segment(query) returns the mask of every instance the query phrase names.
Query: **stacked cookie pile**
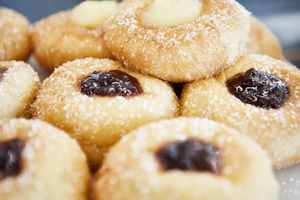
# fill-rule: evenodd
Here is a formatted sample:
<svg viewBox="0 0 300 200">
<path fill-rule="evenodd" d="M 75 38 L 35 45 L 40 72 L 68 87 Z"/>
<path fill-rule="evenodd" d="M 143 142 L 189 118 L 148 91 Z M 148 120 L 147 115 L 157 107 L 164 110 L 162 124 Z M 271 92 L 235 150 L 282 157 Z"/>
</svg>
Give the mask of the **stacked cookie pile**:
<svg viewBox="0 0 300 200">
<path fill-rule="evenodd" d="M 6 8 L 0 8 L 0 91 L 0 195 L 3 200 L 63 199 L 128 200 L 163 200 L 167 199 L 204 200 L 273 200 L 278 199 L 279 188 L 272 170 L 290 166 L 300 162 L 300 73 L 298 69 L 285 61 L 279 42 L 269 30 L 235 0 L 124 0 L 123 2 L 105 1 L 85 1 L 73 9 L 55 14 L 31 26 L 23 16 Z M 37 74 L 30 65 L 23 62 L 32 54 L 42 68 L 52 73 L 41 84 Z"/>
</svg>

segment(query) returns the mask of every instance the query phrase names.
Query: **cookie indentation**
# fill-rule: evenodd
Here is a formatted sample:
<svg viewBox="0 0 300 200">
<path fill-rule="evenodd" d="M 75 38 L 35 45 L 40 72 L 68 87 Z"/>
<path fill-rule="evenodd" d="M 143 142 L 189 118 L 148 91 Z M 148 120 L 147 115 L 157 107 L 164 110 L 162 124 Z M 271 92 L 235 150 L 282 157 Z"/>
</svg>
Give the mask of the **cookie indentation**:
<svg viewBox="0 0 300 200">
<path fill-rule="evenodd" d="M 145 26 L 154 27 L 165 27 L 178 25 L 191 22 L 197 18 L 200 14 L 202 9 L 202 2 L 199 0 L 153 0 L 151 4 L 147 8 L 143 14 L 142 18 L 142 22 Z"/>
<path fill-rule="evenodd" d="M 227 87 L 230 93 L 242 101 L 242 102 L 266 109 L 278 109 L 282 107 L 287 100 L 289 96 L 289 89 L 287 83 L 283 80 L 276 76 L 276 75 L 261 71 L 252 68 L 247 71 L 243 73 L 238 74 L 231 78 L 226 82 Z"/>
<path fill-rule="evenodd" d="M 80 82 L 81 93 L 85 94 L 89 96 L 105 96 L 112 97 L 116 96 L 131 97 L 139 95 L 143 93 L 143 90 L 138 80 L 134 77 L 122 71 L 118 70 L 114 70 L 107 72 L 94 72 L 90 75 Z"/>
<path fill-rule="evenodd" d="M 5 178 L 7 177 L 16 176 L 21 173 L 22 167 L 22 158 L 21 160 L 23 150 L 25 145 L 24 141 L 23 141 L 19 139 L 12 139 L 12 140 L 0 142 L 0 180 Z"/>
<path fill-rule="evenodd" d="M 219 148 L 216 147 L 211 144 L 207 143 L 194 139 L 189 139 L 185 141 L 180 141 L 168 144 L 159 149 L 156 153 L 156 156 L 160 163 L 160 164 L 164 170 L 175 170 L 190 171 L 205 172 L 209 172 L 215 174 L 220 174 L 222 166 L 222 161 Z"/>
<path fill-rule="evenodd" d="M 72 12 L 72 20 L 77 24 L 83 27 L 90 28 L 95 28 L 101 25 L 117 8 L 117 2 L 113 1 L 93 1 L 89 0 L 83 2 L 74 8 Z"/>
</svg>

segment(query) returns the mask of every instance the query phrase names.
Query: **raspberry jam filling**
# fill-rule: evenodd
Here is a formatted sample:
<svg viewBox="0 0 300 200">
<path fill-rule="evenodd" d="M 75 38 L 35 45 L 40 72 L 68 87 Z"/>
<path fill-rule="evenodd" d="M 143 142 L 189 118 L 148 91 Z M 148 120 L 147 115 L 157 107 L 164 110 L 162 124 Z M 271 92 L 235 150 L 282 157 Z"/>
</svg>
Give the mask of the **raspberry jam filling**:
<svg viewBox="0 0 300 200">
<path fill-rule="evenodd" d="M 196 139 L 189 139 L 187 140 L 170 143 L 162 147 L 156 152 L 156 156 L 161 166 L 165 170 L 177 170 L 188 171 L 207 172 L 215 174 L 220 174 L 222 166 L 222 161 L 220 152 L 218 148 L 208 143 L 203 142 Z"/>
<path fill-rule="evenodd" d="M 17 139 L 14 139 L 6 141 L 0 142 L 0 180 L 6 178 L 6 177 L 17 176 L 20 172 L 21 174 L 22 166 L 21 158 L 22 156 L 22 152 L 24 148 L 25 144 L 23 140 Z"/>
<path fill-rule="evenodd" d="M 238 74 L 227 80 L 226 84 L 229 92 L 243 102 L 248 104 L 266 109 L 278 109 L 282 107 L 287 100 L 289 96 L 289 90 L 288 86 L 286 82 L 275 75 L 265 72 L 257 70 L 252 68 L 247 71 L 243 73 Z"/>
<path fill-rule="evenodd" d="M 80 82 L 80 88 L 82 93 L 89 96 L 105 96 L 112 97 L 116 96 L 131 97 L 139 95 L 143 93 L 143 90 L 138 80 L 134 77 L 122 71 L 118 70 L 113 70 L 106 72 L 94 72 Z"/>
</svg>

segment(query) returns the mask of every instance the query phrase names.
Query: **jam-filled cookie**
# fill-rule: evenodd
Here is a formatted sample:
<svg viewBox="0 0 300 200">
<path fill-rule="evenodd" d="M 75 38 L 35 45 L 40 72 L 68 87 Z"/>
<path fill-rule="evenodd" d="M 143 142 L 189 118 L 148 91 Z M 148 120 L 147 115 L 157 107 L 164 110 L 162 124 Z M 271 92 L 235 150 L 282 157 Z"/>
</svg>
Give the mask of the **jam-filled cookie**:
<svg viewBox="0 0 300 200">
<path fill-rule="evenodd" d="M 251 24 L 250 39 L 248 47 L 250 53 L 253 53 L 267 55 L 277 59 L 284 59 L 283 52 L 282 48 L 277 38 L 276 37 L 264 24 L 254 17 L 251 17 Z"/>
<path fill-rule="evenodd" d="M 183 109 L 182 114 L 188 116 L 199 116 L 221 122 L 235 128 L 241 132 L 248 134 L 258 142 L 269 154 L 276 168 L 280 168 L 291 165 L 300 161 L 300 71 L 289 64 L 266 56 L 254 55 L 250 55 L 242 58 L 231 68 L 213 79 L 203 80 L 187 85 L 183 91 L 182 102 Z"/>
<path fill-rule="evenodd" d="M 130 133 L 111 149 L 104 161 L 103 165 L 96 178 L 94 189 L 95 200 L 119 200 L 123 199 L 138 200 L 142 199 L 155 200 L 221 200 L 276 200 L 278 195 L 278 186 L 273 174 L 270 160 L 267 155 L 257 144 L 247 137 L 230 128 L 212 121 L 196 118 L 179 118 L 146 125 Z"/>
<path fill-rule="evenodd" d="M 250 22 L 248 14 L 236 1 L 228 0 L 205 0 L 201 1 L 197 0 L 133 0 L 125 1 L 120 7 L 119 12 L 108 20 L 104 25 L 104 39 L 107 46 L 114 56 L 123 62 L 127 67 L 143 73 L 152 75 L 165 80 L 173 82 L 181 82 L 192 81 L 201 78 L 210 76 L 222 71 L 238 57 L 245 52 L 245 48 L 248 38 L 250 26 Z"/>
<path fill-rule="evenodd" d="M 13 119 L 7 122 L 0 122 L 0 192 L 1 200 L 35 200 L 39 199 L 48 200 L 56 200 L 60 199 L 69 200 L 86 200 L 87 192 L 89 177 L 89 172 L 86 158 L 76 141 L 72 139 L 62 131 L 55 128 L 42 121 L 36 120 Z"/>
<path fill-rule="evenodd" d="M 112 1 L 85 1 L 77 6 L 71 11 L 60 12 L 40 21 L 34 26 L 33 33 L 34 54 L 39 63 L 44 67 L 53 68 L 58 66 L 66 62 L 79 58 L 89 57 L 104 58 L 111 57 L 103 42 L 103 33 L 101 24 L 117 7 L 117 3 Z"/>
<path fill-rule="evenodd" d="M 25 60 L 29 57 L 31 49 L 29 27 L 29 23 L 27 19 L 22 15 L 12 10 L 0 6 L 0 61 L 15 60 Z"/>
<path fill-rule="evenodd" d="M 44 82 L 35 102 L 33 106 L 34 116 L 47 121 L 67 131 L 75 138 L 79 141 L 86 152 L 93 168 L 101 161 L 102 154 L 123 135 L 130 130 L 150 121 L 173 117 L 177 114 L 178 105 L 177 98 L 171 87 L 163 81 L 124 70 L 121 65 L 117 62 L 106 59 L 99 59 L 88 58 L 66 63 L 60 67 Z"/>
<path fill-rule="evenodd" d="M 28 64 L 21 62 L 10 61 L 6 62 L 0 62 L 0 119 L 7 118 L 12 118 L 22 116 L 27 112 L 27 108 L 32 102 L 35 96 L 38 89 L 40 83 L 39 78 L 37 74 Z"/>
</svg>

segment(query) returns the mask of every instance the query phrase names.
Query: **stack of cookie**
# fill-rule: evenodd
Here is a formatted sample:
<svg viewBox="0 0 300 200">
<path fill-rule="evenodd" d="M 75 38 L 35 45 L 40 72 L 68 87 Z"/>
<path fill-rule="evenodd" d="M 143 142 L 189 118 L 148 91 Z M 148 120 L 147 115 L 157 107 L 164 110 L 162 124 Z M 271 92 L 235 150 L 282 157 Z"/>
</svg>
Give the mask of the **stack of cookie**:
<svg viewBox="0 0 300 200">
<path fill-rule="evenodd" d="M 124 0 L 123 2 L 107 1 L 85 1 L 73 9 L 55 14 L 31 26 L 23 16 L 5 8 L 0 8 L 0 120 L 0 195 L 3 200 L 65 199 L 126 200 L 163 200 L 167 199 L 190 200 L 277 200 L 279 189 L 272 170 L 294 165 L 300 161 L 300 71 L 285 61 L 279 42 L 273 34 L 235 0 Z M 40 66 L 52 72 L 41 84 L 36 72 L 27 63 L 13 60 L 26 60 L 32 52 Z"/>
</svg>

